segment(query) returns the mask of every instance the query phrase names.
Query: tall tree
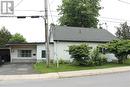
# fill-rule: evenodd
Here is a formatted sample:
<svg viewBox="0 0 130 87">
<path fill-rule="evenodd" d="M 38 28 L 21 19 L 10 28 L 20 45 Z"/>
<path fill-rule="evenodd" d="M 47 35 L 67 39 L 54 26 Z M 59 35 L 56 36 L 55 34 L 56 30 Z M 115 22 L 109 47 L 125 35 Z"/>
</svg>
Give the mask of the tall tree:
<svg viewBox="0 0 130 87">
<path fill-rule="evenodd" d="M 17 33 L 13 35 L 12 34 L 11 40 L 10 38 L 9 43 L 21 43 L 26 42 L 26 39 L 23 37 L 24 36 L 18 33 Z"/>
<path fill-rule="evenodd" d="M 116 36 L 121 39 L 130 39 L 130 25 L 129 27 L 126 21 L 125 23 L 121 24 L 120 23 L 120 27 L 117 27 L 117 29 Z"/>
<path fill-rule="evenodd" d="M 11 37 L 11 33 L 4 27 L 2 27 L 0 31 L 0 47 L 5 46 L 5 43 L 6 45 Z"/>
<path fill-rule="evenodd" d="M 92 27 L 96 28 L 99 20 L 97 18 L 99 15 L 99 10 L 101 9 L 100 5 L 99 1 L 100 3 L 100 0 L 62 0 L 62 4 L 63 5 L 59 6 L 58 11 L 59 11 L 59 15 L 61 15 L 61 17 L 59 19 L 60 25 L 72 26 L 79 27 Z"/>
</svg>

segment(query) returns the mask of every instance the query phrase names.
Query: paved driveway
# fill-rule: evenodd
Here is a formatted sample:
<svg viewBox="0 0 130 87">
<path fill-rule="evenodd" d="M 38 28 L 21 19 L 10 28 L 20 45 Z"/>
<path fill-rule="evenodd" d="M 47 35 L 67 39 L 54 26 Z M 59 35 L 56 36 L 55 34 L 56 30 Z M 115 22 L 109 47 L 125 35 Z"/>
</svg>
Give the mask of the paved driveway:
<svg viewBox="0 0 130 87">
<path fill-rule="evenodd" d="M 31 64 L 7 64 L 0 66 L 0 75 L 17 75 L 30 74 L 36 74 L 36 73 L 33 69 L 33 65 Z"/>
</svg>

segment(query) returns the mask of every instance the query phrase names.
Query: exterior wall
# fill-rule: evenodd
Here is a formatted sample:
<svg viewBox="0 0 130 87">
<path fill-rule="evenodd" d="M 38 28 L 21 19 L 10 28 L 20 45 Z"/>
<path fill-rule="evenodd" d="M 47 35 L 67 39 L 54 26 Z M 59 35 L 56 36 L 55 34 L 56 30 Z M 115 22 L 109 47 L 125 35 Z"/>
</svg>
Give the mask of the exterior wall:
<svg viewBox="0 0 130 87">
<path fill-rule="evenodd" d="M 11 62 L 15 63 L 24 62 L 36 62 L 36 61 L 38 62 L 44 60 L 46 60 L 46 58 L 42 58 L 42 50 L 43 50 L 47 49 L 45 48 L 45 44 L 36 44 L 38 45 L 29 46 L 31 45 L 19 46 L 14 46 L 10 48 L 11 60 Z M 67 53 L 68 48 L 69 50 L 69 46 L 74 45 L 79 45 L 85 43 L 92 47 L 93 49 L 97 47 L 99 45 L 104 44 L 102 43 L 97 43 L 81 42 L 56 42 L 55 40 L 54 44 L 50 44 L 50 58 L 56 60 L 62 59 L 66 60 L 70 60 L 70 56 L 68 51 Z M 32 56 L 33 57 L 18 57 L 18 50 L 32 50 Z M 112 54 L 108 54 L 106 55 L 109 59 L 110 62 L 113 58 L 116 59 L 114 55 Z M 35 57 L 33 54 L 36 54 Z"/>
<path fill-rule="evenodd" d="M 40 44 L 38 45 L 37 46 L 37 60 L 38 62 L 44 60 L 46 60 L 46 58 L 42 58 L 42 50 L 43 50 L 47 49 L 45 48 L 45 44 Z M 50 44 L 50 58 L 53 59 L 54 57 L 54 44 Z"/>
<path fill-rule="evenodd" d="M 85 43 L 92 47 L 93 49 L 97 47 L 99 44 L 104 44 L 102 43 L 91 43 L 87 42 L 89 43 L 85 42 L 54 42 L 54 57 L 56 61 L 58 57 L 58 59 L 70 60 L 70 57 L 69 52 L 66 51 L 69 49 L 69 46 L 74 45 L 79 45 Z"/>
<path fill-rule="evenodd" d="M 11 47 L 11 53 L 10 51 L 11 55 L 11 61 L 12 63 L 25 62 L 36 62 L 36 56 L 32 55 L 34 54 L 36 54 L 36 46 L 13 46 L 15 47 Z M 31 53 L 32 57 L 18 57 L 18 50 L 32 50 L 32 54 Z"/>
</svg>

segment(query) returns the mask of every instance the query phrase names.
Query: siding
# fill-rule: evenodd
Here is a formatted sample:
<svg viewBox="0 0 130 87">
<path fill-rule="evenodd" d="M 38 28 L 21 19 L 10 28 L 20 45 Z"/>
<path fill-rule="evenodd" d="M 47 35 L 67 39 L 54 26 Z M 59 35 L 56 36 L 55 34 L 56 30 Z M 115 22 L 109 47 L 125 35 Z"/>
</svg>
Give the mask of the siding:
<svg viewBox="0 0 130 87">
<path fill-rule="evenodd" d="M 99 45 L 103 43 L 94 43 L 80 42 L 54 42 L 54 58 L 57 59 L 58 58 L 59 59 L 70 60 L 70 56 L 68 51 L 67 51 L 69 48 L 69 46 L 74 45 L 79 45 L 85 43 L 92 47 L 93 49 L 97 47 Z"/>
<path fill-rule="evenodd" d="M 43 50 L 47 49 L 45 48 L 45 44 L 40 44 L 38 45 L 37 46 L 37 61 L 45 60 L 47 58 L 42 58 L 42 50 Z M 50 44 L 50 58 L 53 59 L 54 57 L 54 45 L 52 44 Z"/>
<path fill-rule="evenodd" d="M 12 47 L 11 50 L 11 62 L 26 62 L 24 61 L 28 62 L 32 61 L 36 61 L 36 56 L 33 56 L 33 54 L 36 54 L 36 46 L 19 46 L 15 47 Z M 32 57 L 18 57 L 18 50 L 32 50 L 32 55 L 31 53 Z M 29 61 L 26 61 L 27 60 Z"/>
</svg>

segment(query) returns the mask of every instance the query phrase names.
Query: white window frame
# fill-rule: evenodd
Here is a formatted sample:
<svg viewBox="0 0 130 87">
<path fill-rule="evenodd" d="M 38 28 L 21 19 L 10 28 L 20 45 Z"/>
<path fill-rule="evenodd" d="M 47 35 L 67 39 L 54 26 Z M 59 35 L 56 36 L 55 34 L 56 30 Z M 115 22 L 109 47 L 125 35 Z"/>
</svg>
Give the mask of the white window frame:
<svg viewBox="0 0 130 87">
<path fill-rule="evenodd" d="M 28 57 L 32 57 L 32 50 L 18 50 L 18 57 L 24 57 L 22 58 Z M 24 53 L 24 51 L 25 51 L 25 52 Z"/>
</svg>

